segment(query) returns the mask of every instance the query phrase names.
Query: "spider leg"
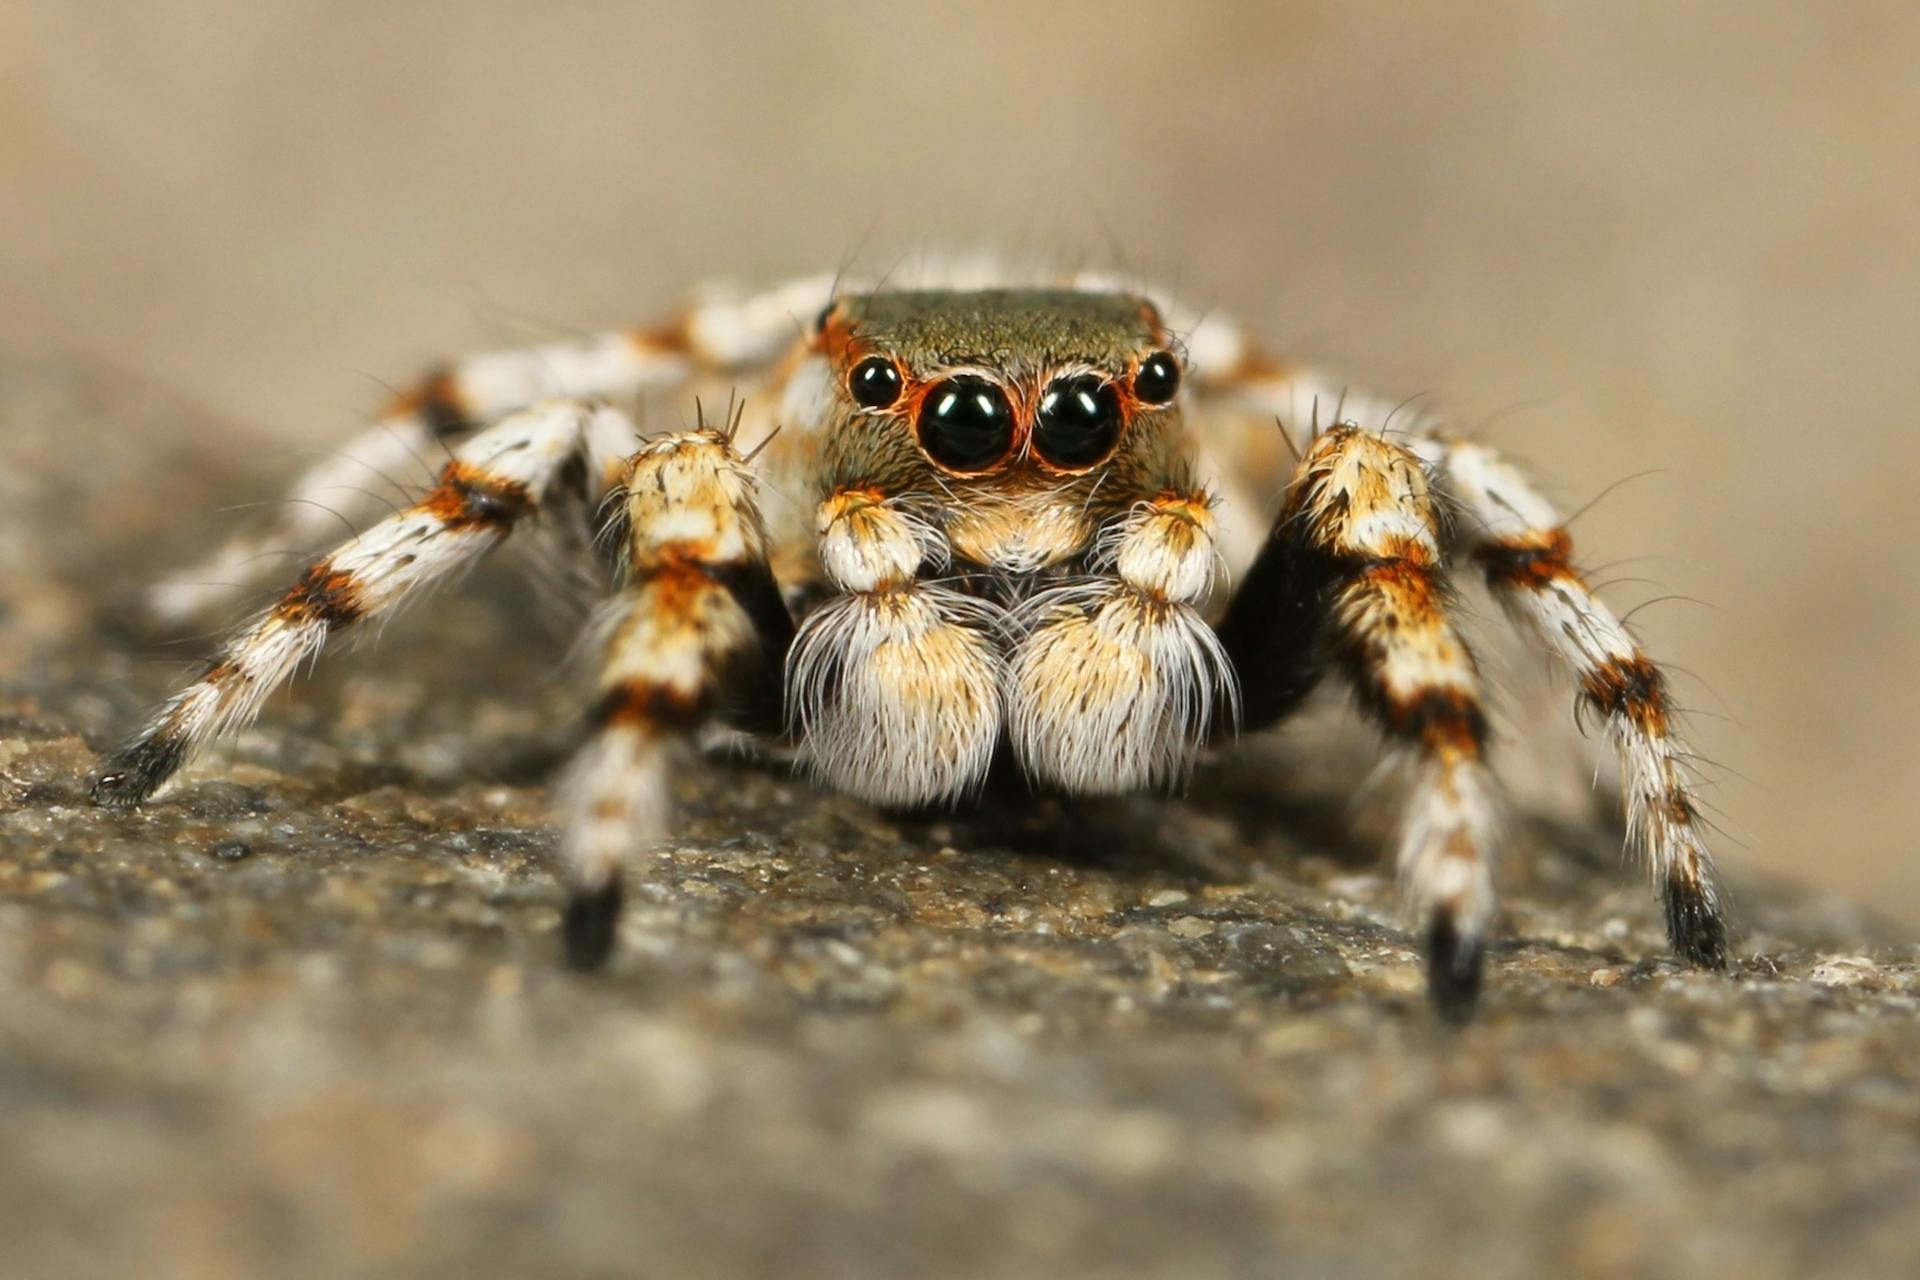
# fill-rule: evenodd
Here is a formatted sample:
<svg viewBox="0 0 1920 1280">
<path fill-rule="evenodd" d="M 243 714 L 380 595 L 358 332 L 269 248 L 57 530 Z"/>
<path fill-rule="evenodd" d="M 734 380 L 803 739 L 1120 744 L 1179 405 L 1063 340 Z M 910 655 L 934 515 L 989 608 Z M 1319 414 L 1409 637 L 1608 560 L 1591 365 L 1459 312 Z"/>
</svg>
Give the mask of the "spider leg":
<svg viewBox="0 0 1920 1280">
<path fill-rule="evenodd" d="M 1460 534 L 1510 618 L 1565 664 L 1579 683 L 1577 709 L 1590 709 L 1602 718 L 1620 759 L 1629 844 L 1644 853 L 1662 896 L 1671 946 L 1695 965 L 1723 969 L 1727 959 L 1726 924 L 1686 761 L 1691 753 L 1678 735 L 1665 677 L 1573 566 L 1573 543 L 1560 514 L 1517 469 L 1484 445 L 1425 438 L 1410 444 L 1436 466 L 1441 487 L 1461 509 Z"/>
<path fill-rule="evenodd" d="M 375 423 L 301 474 L 267 526 L 238 535 L 206 559 L 159 582 L 148 595 L 149 609 L 164 623 L 177 624 L 216 608 L 273 573 L 279 552 L 311 553 L 344 521 L 354 525 L 384 509 L 380 489 L 397 476 L 412 475 L 444 456 L 445 443 L 541 400 L 614 398 L 679 387 L 707 372 L 748 373 L 765 367 L 788 348 L 832 292 L 832 279 L 814 276 L 762 293 L 741 296 L 717 293 L 700 298 L 661 324 L 593 335 L 583 339 L 468 356 L 433 369 L 396 397 Z"/>
<path fill-rule="evenodd" d="M 272 608 L 234 635 L 200 678 L 163 704 L 138 736 L 109 760 L 93 782 L 92 797 L 100 805 L 129 806 L 145 800 L 202 746 L 253 721 L 267 696 L 321 650 L 332 635 L 390 613 L 476 559 L 540 506 L 569 463 L 623 443 L 622 454 L 631 447 L 633 428 L 622 413 L 565 402 L 550 402 L 516 413 L 462 445 L 442 470 L 436 484 L 415 504 L 376 524 L 310 566 Z"/>
<path fill-rule="evenodd" d="M 598 968 L 612 951 L 622 898 L 622 869 L 640 847 L 666 837 L 672 808 L 668 787 L 674 764 L 696 730 L 712 719 L 764 730 L 780 723 L 780 666 L 793 639 L 793 624 L 767 564 L 767 536 L 755 502 L 751 477 L 726 432 L 705 428 L 655 439 L 631 458 L 623 489 L 625 583 L 606 611 L 594 732 L 569 767 L 560 789 L 570 822 L 561 848 L 571 891 L 562 926 L 568 963 L 579 969 Z"/>
<path fill-rule="evenodd" d="M 1413 762 L 1413 790 L 1399 828 L 1397 864 L 1410 915 L 1426 931 L 1430 993 L 1443 1015 L 1459 1019 L 1470 1012 L 1479 987 L 1486 937 L 1495 910 L 1491 865 L 1498 827 L 1497 789 L 1485 761 L 1487 731 L 1476 664 L 1452 620 L 1440 554 L 1440 522 L 1422 462 L 1399 444 L 1344 424 L 1321 433 L 1309 445 L 1272 536 L 1243 583 L 1218 631 L 1242 682 L 1251 725 L 1267 724 L 1300 702 L 1317 677 L 1323 654 L 1351 685 L 1361 709 Z"/>
</svg>

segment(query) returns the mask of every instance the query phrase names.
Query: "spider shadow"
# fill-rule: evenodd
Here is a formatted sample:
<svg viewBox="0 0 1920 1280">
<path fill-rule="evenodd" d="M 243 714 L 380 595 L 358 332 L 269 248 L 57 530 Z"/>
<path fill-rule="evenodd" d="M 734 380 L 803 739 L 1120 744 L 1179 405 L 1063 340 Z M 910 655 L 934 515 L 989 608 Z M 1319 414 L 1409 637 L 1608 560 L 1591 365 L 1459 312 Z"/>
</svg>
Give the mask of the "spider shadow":
<svg viewBox="0 0 1920 1280">
<path fill-rule="evenodd" d="M 1187 788 L 1171 796 L 1151 792 L 1101 797 L 1073 797 L 1033 786 L 1003 752 L 978 797 L 958 807 L 891 812 L 901 836 L 932 848 L 992 849 L 1131 878 L 1182 876 L 1200 884 L 1244 883 L 1268 872 L 1299 881 L 1334 873 L 1392 875 L 1391 844 L 1402 804 L 1395 789 L 1383 786 L 1364 734 L 1353 734 L 1347 750 L 1327 751 L 1325 740 L 1301 748 L 1271 741 L 1254 750 L 1229 752 L 1201 763 Z M 1619 874 L 1624 830 L 1603 796 L 1587 819 L 1520 812 L 1509 814 L 1509 842 L 1515 855 L 1504 873 L 1515 886 L 1553 898 L 1587 892 L 1575 886 L 1610 883 Z"/>
<path fill-rule="evenodd" d="M 1003 752 L 978 795 L 956 806 L 888 811 L 903 837 L 934 848 L 945 843 L 968 849 L 992 849 L 1132 878 L 1178 875 L 1203 884 L 1243 883 L 1263 867 L 1284 872 L 1307 857 L 1327 859 L 1345 868 L 1362 869 L 1378 864 L 1379 844 L 1355 828 L 1350 803 L 1287 786 L 1284 771 L 1225 760 L 1201 766 L 1187 788 L 1173 795 L 1151 792 L 1106 796 L 1071 796 L 1033 784 Z"/>
</svg>

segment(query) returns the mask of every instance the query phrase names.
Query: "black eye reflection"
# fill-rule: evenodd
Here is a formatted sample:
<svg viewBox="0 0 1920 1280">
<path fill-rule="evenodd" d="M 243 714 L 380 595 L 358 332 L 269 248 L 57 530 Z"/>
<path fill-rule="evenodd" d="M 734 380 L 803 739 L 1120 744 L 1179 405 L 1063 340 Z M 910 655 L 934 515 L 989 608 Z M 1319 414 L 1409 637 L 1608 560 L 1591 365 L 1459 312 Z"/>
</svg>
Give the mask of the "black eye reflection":
<svg viewBox="0 0 1920 1280">
<path fill-rule="evenodd" d="M 1091 373 L 1060 378 L 1049 385 L 1039 404 L 1032 441 L 1034 450 L 1048 463 L 1064 469 L 1080 469 L 1094 465 L 1110 454 L 1124 426 L 1119 397 L 1111 382 Z"/>
<path fill-rule="evenodd" d="M 897 402 L 903 389 L 903 382 L 900 372 L 892 361 L 884 357 L 873 356 L 862 360 L 854 368 L 848 378 L 849 393 L 857 404 L 868 409 L 886 408 Z"/>
<path fill-rule="evenodd" d="M 1158 350 L 1142 360 L 1135 374 L 1133 386 L 1134 394 L 1141 402 L 1151 405 L 1162 405 L 1171 401 L 1179 388 L 1181 376 L 1179 365 L 1171 353 Z"/>
<path fill-rule="evenodd" d="M 984 471 L 1005 458 L 1012 446 L 1014 431 L 1013 412 L 1004 391 L 997 384 L 978 376 L 962 374 L 946 378 L 929 388 L 921 404 L 917 425 L 920 445 L 934 462 L 951 471 L 966 472 Z"/>
</svg>

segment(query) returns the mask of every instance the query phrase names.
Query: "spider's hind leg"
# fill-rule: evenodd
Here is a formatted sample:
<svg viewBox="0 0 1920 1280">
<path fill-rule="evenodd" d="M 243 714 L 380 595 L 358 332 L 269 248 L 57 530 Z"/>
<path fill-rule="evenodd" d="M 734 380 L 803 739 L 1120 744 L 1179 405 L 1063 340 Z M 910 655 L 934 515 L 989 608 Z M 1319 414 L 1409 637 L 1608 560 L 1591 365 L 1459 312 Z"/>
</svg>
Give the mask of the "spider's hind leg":
<svg viewBox="0 0 1920 1280">
<path fill-rule="evenodd" d="M 1241 680 L 1250 725 L 1268 724 L 1296 706 L 1311 688 L 1325 660 L 1352 686 L 1361 709 L 1413 762 L 1414 788 L 1401 821 L 1396 860 L 1410 915 L 1426 935 L 1430 993 L 1443 1015 L 1457 1019 L 1470 1013 L 1478 992 L 1495 899 L 1490 866 L 1498 828 L 1497 788 L 1485 761 L 1487 730 L 1476 664 L 1455 628 L 1440 559 L 1440 523 L 1421 460 L 1377 434 L 1343 424 L 1312 440 L 1275 527 L 1218 629 Z"/>
<path fill-rule="evenodd" d="M 204 744 L 251 723 L 269 694 L 341 632 L 386 616 L 472 563 L 552 498 L 572 467 L 585 459 L 623 456 L 631 447 L 632 425 L 613 409 L 552 401 L 515 414 L 461 446 L 423 497 L 311 564 L 271 608 L 232 636 L 201 677 L 161 706 L 138 737 L 111 758 L 92 786 L 96 803 L 126 807 L 146 800 Z"/>
<path fill-rule="evenodd" d="M 637 850 L 668 835 L 671 775 L 701 727 L 715 720 L 762 731 L 780 724 L 780 674 L 794 628 L 768 566 L 766 533 L 753 496 L 752 480 L 727 433 L 705 428 L 654 439 L 631 459 L 623 495 L 625 586 L 606 610 L 593 734 L 570 766 L 561 788 L 569 826 L 561 848 L 571 892 L 562 927 L 567 960 L 576 969 L 602 966 L 613 948 L 622 898 L 622 870 Z"/>
<path fill-rule="evenodd" d="M 148 610 L 161 622 L 173 626 L 208 613 L 270 577 L 282 554 L 311 554 L 344 523 L 351 527 L 386 510 L 386 496 L 403 478 L 432 472 L 453 442 L 527 406 L 548 398 L 616 398 L 681 387 L 707 372 L 748 373 L 764 368 L 790 346 L 833 290 L 831 279 L 812 276 L 757 294 L 710 293 L 658 324 L 608 331 L 573 340 L 471 355 L 434 367 L 399 394 L 375 422 L 300 474 L 268 523 L 237 535 L 199 563 L 168 576 L 147 593 Z"/>
<path fill-rule="evenodd" d="M 1662 897 L 1670 941 L 1675 951 L 1698 966 L 1723 969 L 1727 960 L 1726 927 L 1689 768 L 1691 753 L 1678 735 L 1665 677 L 1572 565 L 1572 542 L 1560 513 L 1510 464 L 1486 446 L 1458 441 L 1418 440 L 1412 446 L 1436 464 L 1441 484 L 1462 509 L 1460 534 L 1510 617 L 1568 667 L 1579 684 L 1578 705 L 1601 716 L 1620 759 L 1629 843 L 1645 853 Z"/>
</svg>

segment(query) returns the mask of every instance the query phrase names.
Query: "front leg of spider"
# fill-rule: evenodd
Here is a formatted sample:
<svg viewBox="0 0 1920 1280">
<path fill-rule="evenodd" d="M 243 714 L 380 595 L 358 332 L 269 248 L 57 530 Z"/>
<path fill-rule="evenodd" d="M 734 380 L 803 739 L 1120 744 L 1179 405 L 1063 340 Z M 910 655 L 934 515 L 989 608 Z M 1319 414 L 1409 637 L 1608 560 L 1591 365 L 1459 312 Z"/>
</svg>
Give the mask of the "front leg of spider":
<svg viewBox="0 0 1920 1280">
<path fill-rule="evenodd" d="M 1261 724 L 1293 708 L 1311 687 L 1322 654 L 1346 681 L 1362 711 L 1411 765 L 1412 787 L 1397 839 L 1397 869 L 1409 917 L 1426 940 L 1430 996 L 1441 1015 L 1456 1022 L 1469 1017 L 1477 1000 L 1495 903 L 1491 869 L 1499 814 L 1495 784 L 1485 760 L 1487 729 L 1478 670 L 1456 626 L 1440 559 L 1440 524 L 1423 463 L 1400 445 L 1348 424 L 1319 434 L 1309 445 L 1267 547 L 1256 561 L 1221 626 L 1222 639 L 1243 678 L 1252 722 Z"/>
<path fill-rule="evenodd" d="M 625 582 L 607 610 L 592 736 L 569 767 L 561 791 L 569 824 L 561 847 L 570 893 L 561 928 L 569 965 L 586 971 L 603 966 L 614 946 L 623 894 L 623 869 L 640 850 L 667 837 L 671 815 L 670 782 L 695 730 L 711 719 L 762 730 L 779 720 L 779 675 L 794 627 L 767 564 L 767 536 L 753 496 L 753 481 L 727 432 L 703 428 L 654 440 L 631 458 L 622 490 Z"/>
<path fill-rule="evenodd" d="M 787 351 L 793 316 L 816 309 L 831 290 L 830 277 L 807 277 L 760 294 L 704 296 L 658 322 L 562 342 L 468 355 L 436 365 L 400 393 L 371 426 L 325 456 L 300 476 L 265 526 L 242 531 L 201 562 L 165 577 L 148 592 L 149 611 L 162 623 L 179 625 L 235 600 L 284 554 L 317 551 L 342 520 L 355 524 L 385 509 L 385 493 L 403 477 L 426 472 L 445 449 L 531 405 L 550 399 L 623 399 L 639 393 L 685 387 L 694 377 L 720 369 L 738 372 L 768 362 Z"/>
</svg>

